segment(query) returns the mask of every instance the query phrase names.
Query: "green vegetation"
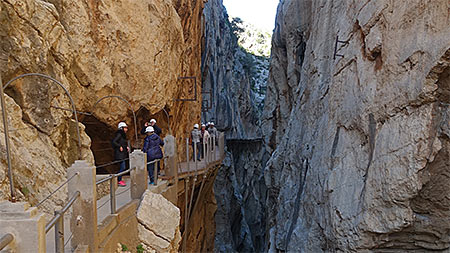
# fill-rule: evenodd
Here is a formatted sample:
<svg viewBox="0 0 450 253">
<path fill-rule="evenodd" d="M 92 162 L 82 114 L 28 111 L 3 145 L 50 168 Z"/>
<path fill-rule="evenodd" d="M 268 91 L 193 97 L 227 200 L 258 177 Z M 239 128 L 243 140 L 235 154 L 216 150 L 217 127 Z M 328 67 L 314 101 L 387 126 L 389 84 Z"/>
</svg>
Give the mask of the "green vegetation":
<svg viewBox="0 0 450 253">
<path fill-rule="evenodd" d="M 144 248 L 142 244 L 140 244 L 135 248 L 137 249 L 137 253 L 144 253 L 145 252 Z"/>
</svg>

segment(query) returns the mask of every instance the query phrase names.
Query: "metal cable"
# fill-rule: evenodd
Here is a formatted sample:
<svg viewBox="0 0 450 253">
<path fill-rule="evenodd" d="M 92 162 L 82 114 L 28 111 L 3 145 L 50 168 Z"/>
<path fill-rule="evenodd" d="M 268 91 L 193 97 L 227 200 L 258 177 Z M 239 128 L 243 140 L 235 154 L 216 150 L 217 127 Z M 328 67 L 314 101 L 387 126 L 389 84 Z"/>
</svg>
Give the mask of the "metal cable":
<svg viewBox="0 0 450 253">
<path fill-rule="evenodd" d="M 108 198 L 107 201 L 104 202 L 104 203 L 97 207 L 97 210 L 101 208 L 105 205 L 111 200 Z"/>
<path fill-rule="evenodd" d="M 69 243 L 73 236 L 73 233 L 71 233 L 71 234 L 67 240 L 64 244 L 64 246 L 65 248 L 68 243 Z"/>
<path fill-rule="evenodd" d="M 161 159 L 158 159 L 151 161 L 147 163 L 147 165 L 161 161 Z"/>
<path fill-rule="evenodd" d="M 129 158 L 126 158 L 126 159 L 115 161 L 100 165 L 96 166 L 96 169 L 101 168 L 115 164 L 125 161 L 129 160 Z"/>
<path fill-rule="evenodd" d="M 132 187 L 128 187 L 128 188 L 121 192 L 116 194 L 116 197 L 130 190 L 131 188 Z"/>
<path fill-rule="evenodd" d="M 36 207 L 38 207 L 42 204 L 52 196 L 58 191 L 65 185 L 72 180 L 75 176 L 79 175 L 79 172 L 76 172 L 75 174 L 68 179 L 49 195 L 37 204 Z"/>
</svg>

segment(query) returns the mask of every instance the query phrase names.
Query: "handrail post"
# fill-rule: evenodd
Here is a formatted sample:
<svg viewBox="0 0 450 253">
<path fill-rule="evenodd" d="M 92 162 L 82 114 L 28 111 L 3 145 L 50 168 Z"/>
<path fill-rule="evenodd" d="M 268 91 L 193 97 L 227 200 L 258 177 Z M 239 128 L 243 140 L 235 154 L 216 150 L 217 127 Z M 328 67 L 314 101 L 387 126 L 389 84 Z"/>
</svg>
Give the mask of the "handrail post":
<svg viewBox="0 0 450 253">
<path fill-rule="evenodd" d="M 205 161 L 205 164 L 207 164 L 206 147 L 207 149 L 207 138 L 203 138 L 203 144 L 202 142 L 203 146 L 202 150 L 201 154 L 202 153 L 201 155 L 203 156 L 203 160 Z"/>
<path fill-rule="evenodd" d="M 95 166 L 92 165 L 83 160 L 77 160 L 67 171 L 67 178 L 71 178 L 76 172 L 80 173 L 70 181 L 68 185 L 68 195 L 73 196 L 78 191 L 80 192 L 80 196 L 75 200 L 72 206 L 72 213 L 70 221 L 70 228 L 73 236 L 71 240 L 71 246 L 72 250 L 79 245 L 87 245 L 89 249 L 89 252 L 98 252 L 97 213 L 97 203 L 96 180 L 96 171 Z"/>
<path fill-rule="evenodd" d="M 186 159 L 187 165 L 187 172 L 191 171 L 190 170 L 190 164 L 189 149 L 189 138 L 186 138 L 186 155 L 187 161 Z M 183 171 L 180 172 L 183 173 Z"/>
<path fill-rule="evenodd" d="M 153 164 L 154 170 L 153 168 L 154 180 L 154 184 L 156 187 L 158 180 L 158 165 L 159 161 L 155 160 L 155 162 Z"/>
<path fill-rule="evenodd" d="M 111 177 L 110 182 L 110 208 L 111 214 L 115 214 L 116 210 L 116 196 L 115 185 L 117 185 L 117 177 Z"/>
<path fill-rule="evenodd" d="M 198 153 L 197 147 L 197 143 L 194 143 L 194 150 L 195 166 L 195 171 L 197 171 L 198 167 L 198 162 L 197 151 Z"/>
<path fill-rule="evenodd" d="M 214 135 L 213 138 L 213 149 L 214 161 L 217 161 L 216 148 L 216 135 Z"/>
<path fill-rule="evenodd" d="M 9 127 L 8 123 L 7 112 L 4 94 L 3 86 L 1 78 L 1 74 L 0 76 L 0 99 L 2 110 L 2 116 L 4 128 L 5 140 L 6 151 L 8 170 L 8 175 L 10 186 L 11 201 L 14 202 L 16 201 L 16 195 L 14 186 L 14 182 L 13 178 L 11 161 L 10 148 Z"/>
<path fill-rule="evenodd" d="M 29 203 L 21 202 L 12 203 L 8 201 L 0 202 L 0 237 L 7 234 L 11 234 L 14 238 L 1 252 L 19 252 L 42 253 L 46 252 L 46 236 L 45 227 L 46 223 L 44 214 L 38 212 L 37 207 L 30 207 Z"/>
<path fill-rule="evenodd" d="M 131 199 L 141 199 L 142 196 L 147 188 L 147 181 L 148 177 L 147 166 L 147 157 L 146 153 L 145 153 L 140 150 L 134 150 L 130 155 L 130 168 L 132 168 L 130 173 L 131 181 Z"/>
<path fill-rule="evenodd" d="M 59 218 L 58 218 L 54 228 L 55 232 L 55 251 L 58 253 L 64 253 L 64 213 L 63 213 L 60 211 L 56 211 L 54 212 L 55 216 L 59 215 Z"/>
</svg>

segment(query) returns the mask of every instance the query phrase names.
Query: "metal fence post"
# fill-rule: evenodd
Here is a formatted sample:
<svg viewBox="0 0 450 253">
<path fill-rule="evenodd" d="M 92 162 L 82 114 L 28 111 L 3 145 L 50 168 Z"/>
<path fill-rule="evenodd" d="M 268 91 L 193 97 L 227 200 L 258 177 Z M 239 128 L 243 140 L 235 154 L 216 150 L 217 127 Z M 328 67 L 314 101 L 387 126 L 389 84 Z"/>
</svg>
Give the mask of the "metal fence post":
<svg viewBox="0 0 450 253">
<path fill-rule="evenodd" d="M 213 149 L 214 161 L 217 161 L 216 150 L 216 135 L 214 135 L 213 138 Z"/>
<path fill-rule="evenodd" d="M 187 161 L 186 159 L 187 165 L 187 170 L 189 173 L 190 169 L 190 164 L 189 149 L 189 138 L 186 138 L 186 155 Z M 183 171 L 180 172 L 183 173 Z"/>
<path fill-rule="evenodd" d="M 197 151 L 198 153 L 197 147 L 197 143 L 194 143 L 194 150 L 195 166 L 195 171 L 197 171 L 198 166 Z"/>
<path fill-rule="evenodd" d="M 116 196 L 115 185 L 117 185 L 117 177 L 112 177 L 110 180 L 110 208 L 111 214 L 115 214 L 116 210 Z"/>
<path fill-rule="evenodd" d="M 80 196 L 74 201 L 72 208 L 72 213 L 70 221 L 70 228 L 73 236 L 71 240 L 71 247 L 73 251 L 77 246 L 86 245 L 89 247 L 89 252 L 96 252 L 98 247 L 97 218 L 97 203 L 96 180 L 96 167 L 83 160 L 77 160 L 67 171 L 67 177 L 70 178 L 78 171 L 79 175 L 74 177 L 68 184 L 68 195 L 71 196 L 78 191 L 80 192 Z"/>
<path fill-rule="evenodd" d="M 154 168 L 153 172 L 154 174 L 154 184 L 156 187 L 158 180 L 158 169 L 159 161 L 155 161 L 153 164 Z"/>
<path fill-rule="evenodd" d="M 59 211 L 55 211 L 54 213 L 56 217 L 56 215 L 60 215 L 60 216 L 55 224 L 55 249 L 57 253 L 63 253 L 64 251 L 64 214 Z"/>
</svg>

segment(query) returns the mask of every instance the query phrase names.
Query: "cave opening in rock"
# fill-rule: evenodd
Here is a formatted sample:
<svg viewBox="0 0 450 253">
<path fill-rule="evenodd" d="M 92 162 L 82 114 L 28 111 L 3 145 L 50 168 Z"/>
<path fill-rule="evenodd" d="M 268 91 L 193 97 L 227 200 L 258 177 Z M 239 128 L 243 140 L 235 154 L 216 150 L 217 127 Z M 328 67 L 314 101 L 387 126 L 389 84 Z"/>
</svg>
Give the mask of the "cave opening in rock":
<svg viewBox="0 0 450 253">
<path fill-rule="evenodd" d="M 83 116 L 81 122 L 86 126 L 85 131 L 87 135 L 91 138 L 91 150 L 93 153 L 95 161 L 95 165 L 97 166 L 109 163 L 114 161 L 114 156 L 111 141 L 115 133 L 115 129 L 102 122 L 93 116 Z M 117 173 L 119 169 L 117 164 L 110 165 L 97 169 L 97 174 L 106 174 Z"/>
<path fill-rule="evenodd" d="M 108 125 L 91 115 L 83 115 L 80 120 L 86 127 L 85 131 L 91 139 L 91 150 L 94 156 L 96 166 L 99 166 L 110 163 L 114 161 L 114 155 L 111 141 L 114 137 L 116 129 Z M 127 134 L 127 137 L 130 142 L 132 149 L 140 149 L 142 148 L 145 135 L 141 134 L 140 132 L 146 122 L 153 118 L 157 120 L 157 124 L 162 130 L 162 138 L 169 133 L 169 129 L 168 118 L 164 111 L 162 110 L 155 114 L 151 114 L 150 111 L 143 107 L 142 107 L 136 112 L 138 136 L 138 140 L 136 144 L 133 120 L 129 119 L 129 130 Z M 116 173 L 120 170 L 117 164 L 114 164 L 103 167 L 97 169 L 97 174 L 107 174 Z"/>
</svg>

